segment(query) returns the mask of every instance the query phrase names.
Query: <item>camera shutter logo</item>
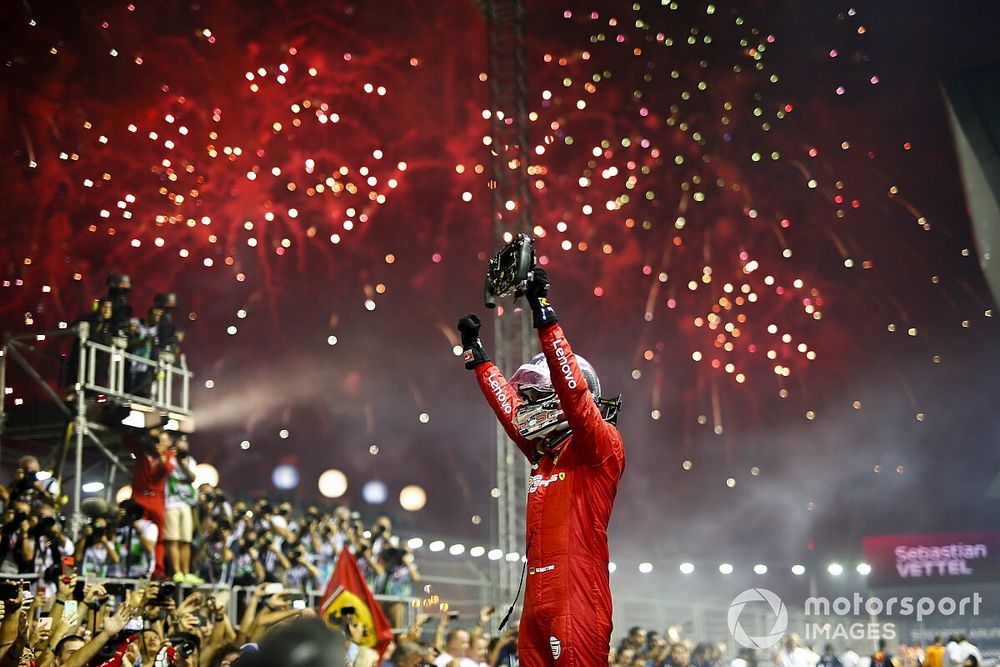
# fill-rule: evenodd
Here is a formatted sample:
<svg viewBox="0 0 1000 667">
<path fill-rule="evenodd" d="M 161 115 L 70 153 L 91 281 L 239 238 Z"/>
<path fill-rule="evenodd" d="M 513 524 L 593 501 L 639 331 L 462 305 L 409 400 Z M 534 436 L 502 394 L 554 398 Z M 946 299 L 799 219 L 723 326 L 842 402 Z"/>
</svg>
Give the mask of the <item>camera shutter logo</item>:
<svg viewBox="0 0 1000 667">
<path fill-rule="evenodd" d="M 753 649 L 765 649 L 776 645 L 781 639 L 787 629 L 788 621 L 787 609 L 779 596 L 769 590 L 761 588 L 753 588 L 741 592 L 732 602 L 729 608 L 727 618 L 729 630 L 734 639 L 742 646 Z M 750 636 L 740 623 L 741 614 L 746 604 L 755 602 L 765 602 L 769 607 L 776 618 L 768 634 L 757 636 Z"/>
</svg>

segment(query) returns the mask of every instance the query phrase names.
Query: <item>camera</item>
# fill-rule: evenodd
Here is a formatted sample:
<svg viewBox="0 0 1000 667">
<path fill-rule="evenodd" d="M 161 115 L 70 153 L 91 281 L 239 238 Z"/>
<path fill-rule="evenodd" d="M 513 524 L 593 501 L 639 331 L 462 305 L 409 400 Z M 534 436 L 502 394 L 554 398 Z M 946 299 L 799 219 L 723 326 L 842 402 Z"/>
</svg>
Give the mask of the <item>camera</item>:
<svg viewBox="0 0 1000 667">
<path fill-rule="evenodd" d="M 117 598 L 122 598 L 127 594 L 129 589 L 123 584 L 119 582 L 109 582 L 104 584 L 104 588 L 108 595 Z"/>
<path fill-rule="evenodd" d="M 188 633 L 184 633 L 184 636 L 178 636 L 170 637 L 168 641 L 174 646 L 180 656 L 186 658 L 196 653 L 198 646 L 193 636 L 189 636 Z"/>
<path fill-rule="evenodd" d="M 2 532 L 7 533 L 12 533 L 18 529 L 23 522 L 27 519 L 27 515 L 23 512 L 15 512 L 9 523 L 4 524 L 2 528 Z"/>
<path fill-rule="evenodd" d="M 169 582 L 165 582 L 160 585 L 155 599 L 162 602 L 173 597 L 176 593 L 176 585 Z"/>
<path fill-rule="evenodd" d="M 55 517 L 41 517 L 38 521 L 29 531 L 30 535 L 37 538 L 42 536 L 49 532 L 54 527 L 56 523 Z"/>
<path fill-rule="evenodd" d="M 496 307 L 496 298 L 503 297 L 524 289 L 530 274 L 535 265 L 535 257 L 533 239 L 525 234 L 518 234 L 511 242 L 506 245 L 489 260 L 484 287 L 484 304 L 491 309 Z"/>
<path fill-rule="evenodd" d="M 121 503 L 120 507 L 124 512 L 125 523 L 133 523 L 139 520 L 144 516 L 145 512 L 144 508 L 134 500 L 128 499 Z"/>
<path fill-rule="evenodd" d="M 395 547 L 388 547 L 383 550 L 381 555 L 384 564 L 387 570 L 392 570 L 402 565 L 404 561 L 404 557 L 406 552 L 402 549 Z"/>
<path fill-rule="evenodd" d="M 19 585 L 15 583 L 3 582 L 5 583 L 0 583 L 0 600 L 12 600 L 16 599 L 21 589 Z"/>
</svg>

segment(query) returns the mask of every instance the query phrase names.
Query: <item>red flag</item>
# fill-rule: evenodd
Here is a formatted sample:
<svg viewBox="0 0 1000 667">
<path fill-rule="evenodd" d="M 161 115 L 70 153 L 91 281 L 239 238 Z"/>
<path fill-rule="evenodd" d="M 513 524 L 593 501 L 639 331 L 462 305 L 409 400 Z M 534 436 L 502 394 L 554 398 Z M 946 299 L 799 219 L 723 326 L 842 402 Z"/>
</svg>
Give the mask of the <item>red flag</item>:
<svg viewBox="0 0 1000 667">
<path fill-rule="evenodd" d="M 333 619 L 350 615 L 350 608 L 355 609 L 352 616 L 353 624 L 340 625 L 353 636 L 349 638 L 356 643 L 376 650 L 381 657 L 392 638 L 391 626 L 380 605 L 372 593 L 357 564 L 355 557 L 345 547 L 338 558 L 334 569 L 318 608 L 319 615 L 330 625 L 334 624 Z"/>
</svg>

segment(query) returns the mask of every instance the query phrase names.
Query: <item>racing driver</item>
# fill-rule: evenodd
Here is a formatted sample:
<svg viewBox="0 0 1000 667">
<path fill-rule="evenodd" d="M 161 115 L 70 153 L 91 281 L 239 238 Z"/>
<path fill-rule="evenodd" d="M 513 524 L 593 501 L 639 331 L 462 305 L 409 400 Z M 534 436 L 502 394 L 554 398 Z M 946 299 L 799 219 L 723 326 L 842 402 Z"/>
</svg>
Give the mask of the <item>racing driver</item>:
<svg viewBox="0 0 1000 667">
<path fill-rule="evenodd" d="M 504 429 L 531 464 L 527 501 L 527 582 L 518 638 L 518 654 L 522 666 L 596 667 L 607 663 L 612 626 L 612 604 L 609 581 L 609 551 L 606 531 L 624 464 L 623 440 L 614 424 L 620 403 L 600 400 L 599 379 L 590 364 L 572 352 L 548 300 L 549 280 L 545 270 L 533 269 L 524 290 L 543 352 L 519 368 L 508 381 L 488 357 L 479 338 L 481 321 L 472 313 L 458 321 L 466 367 L 475 371 L 480 388 Z"/>
</svg>

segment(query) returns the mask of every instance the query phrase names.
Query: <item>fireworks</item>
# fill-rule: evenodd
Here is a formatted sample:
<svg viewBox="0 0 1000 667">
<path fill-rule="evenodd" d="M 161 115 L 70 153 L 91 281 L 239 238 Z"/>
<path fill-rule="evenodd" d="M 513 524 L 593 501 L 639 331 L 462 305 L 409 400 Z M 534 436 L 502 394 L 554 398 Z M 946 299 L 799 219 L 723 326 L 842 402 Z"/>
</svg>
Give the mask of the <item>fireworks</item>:
<svg viewBox="0 0 1000 667">
<path fill-rule="evenodd" d="M 113 268 L 130 272 L 140 289 L 178 291 L 191 333 L 190 363 L 204 382 L 203 404 L 237 403 L 253 356 L 264 346 L 322 390 L 265 393 L 255 402 L 260 414 L 221 424 L 229 449 L 240 448 L 260 422 L 289 420 L 293 406 L 320 402 L 325 421 L 316 433 L 356 433 L 357 448 L 414 424 L 429 441 L 449 441 L 462 426 L 435 364 L 454 362 L 452 320 L 478 300 L 484 259 L 495 250 L 491 235 L 485 25 L 470 3 L 399 3 L 394 11 L 337 2 L 252 9 L 221 1 L 171 16 L 154 2 L 50 15 L 23 14 L 6 81 L 19 100 L 3 113 L 16 162 L 4 164 L 3 285 L 1 312 L 8 327 L 44 329 L 74 318 Z M 729 454 L 777 416 L 801 427 L 843 407 L 861 413 L 868 370 L 904 345 L 908 363 L 896 365 L 890 384 L 919 423 L 927 416 L 928 389 L 910 378 L 948 357 L 954 328 L 976 329 L 990 305 L 976 274 L 967 232 L 946 218 L 951 205 L 910 173 L 931 158 L 931 140 L 879 122 L 902 86 L 867 51 L 876 33 L 854 9 L 815 17 L 816 34 L 795 33 L 805 21 L 727 5 L 678 2 L 531 4 L 529 54 L 534 234 L 577 349 L 603 363 L 604 385 L 622 388 L 644 438 L 688 443 L 672 464 L 702 470 L 693 442 L 724 442 Z M 332 364 L 328 376 L 297 360 L 299 352 Z M 732 465 L 765 476 L 749 457 Z M 330 406 L 352 405 L 351 418 Z"/>
</svg>

